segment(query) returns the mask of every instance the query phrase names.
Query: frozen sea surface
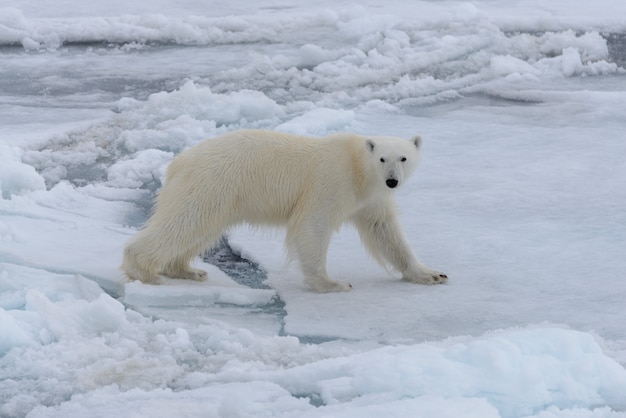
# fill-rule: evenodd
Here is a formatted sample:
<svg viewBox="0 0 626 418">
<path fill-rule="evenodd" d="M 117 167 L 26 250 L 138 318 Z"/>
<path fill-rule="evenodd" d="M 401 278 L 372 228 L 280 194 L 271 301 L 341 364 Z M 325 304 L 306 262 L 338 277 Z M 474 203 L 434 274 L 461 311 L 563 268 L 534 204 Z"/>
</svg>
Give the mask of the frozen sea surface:
<svg viewBox="0 0 626 418">
<path fill-rule="evenodd" d="M 29 3 L 8 0 L 0 11 L 0 417 L 160 416 L 285 417 L 435 416 L 440 417 L 626 417 L 626 187 L 626 41 L 626 5 L 613 1 L 392 2 L 317 3 L 269 1 L 206 4 L 193 0 L 183 2 Z M 369 260 L 354 229 L 344 228 L 333 239 L 327 267 L 332 277 L 352 282 L 352 292 L 320 295 L 307 292 L 297 266 L 284 264 L 283 231 L 235 229 L 220 246 L 195 261 L 210 274 L 206 284 L 167 280 L 159 287 L 126 282 L 118 269 L 124 244 L 145 221 L 172 156 L 204 139 L 240 128 L 264 128 L 320 136 L 339 131 L 408 137 L 418 133 L 425 139 L 421 168 L 397 194 L 402 221 L 415 252 L 424 263 L 451 276 L 446 286 L 425 287 L 401 282 Z"/>
</svg>

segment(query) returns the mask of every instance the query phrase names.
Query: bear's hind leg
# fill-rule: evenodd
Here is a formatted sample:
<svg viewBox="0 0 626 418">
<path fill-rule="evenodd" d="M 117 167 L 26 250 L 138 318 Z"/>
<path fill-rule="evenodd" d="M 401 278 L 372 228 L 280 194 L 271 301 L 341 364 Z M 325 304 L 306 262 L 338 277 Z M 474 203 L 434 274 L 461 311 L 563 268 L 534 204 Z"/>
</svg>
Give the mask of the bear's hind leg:
<svg viewBox="0 0 626 418">
<path fill-rule="evenodd" d="M 171 278 L 187 280 L 202 281 L 206 281 L 208 277 L 207 272 L 202 270 L 193 268 L 189 266 L 184 266 L 186 267 L 171 268 L 161 273 L 164 275 Z"/>
<path fill-rule="evenodd" d="M 191 262 L 202 250 L 196 251 L 189 251 L 183 254 L 179 255 L 174 259 L 169 261 L 160 273 L 164 276 L 176 279 L 203 281 L 207 280 L 208 276 L 206 272 L 202 270 L 193 268 L 190 265 Z"/>
<path fill-rule="evenodd" d="M 138 280 L 144 283 L 158 283 L 159 279 L 156 264 L 149 262 L 149 256 L 142 252 L 141 247 L 142 243 L 141 238 L 143 234 L 142 230 L 138 235 L 129 242 L 124 249 L 124 259 L 122 263 L 121 269 L 125 272 L 127 277 L 132 280 Z"/>
</svg>

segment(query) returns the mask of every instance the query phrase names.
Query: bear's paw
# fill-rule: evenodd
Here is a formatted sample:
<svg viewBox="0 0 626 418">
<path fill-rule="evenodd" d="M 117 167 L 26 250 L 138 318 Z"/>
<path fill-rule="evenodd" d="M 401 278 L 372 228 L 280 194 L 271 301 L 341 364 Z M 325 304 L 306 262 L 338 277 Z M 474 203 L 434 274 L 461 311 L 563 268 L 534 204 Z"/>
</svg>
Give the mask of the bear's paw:
<svg viewBox="0 0 626 418">
<path fill-rule="evenodd" d="M 305 284 L 312 290 L 319 293 L 341 292 L 348 291 L 352 289 L 352 285 L 348 283 L 327 279 L 311 278 L 309 279 L 305 279 Z"/>
<path fill-rule="evenodd" d="M 189 269 L 173 272 L 165 272 L 164 275 L 171 278 L 198 281 L 206 281 L 208 277 L 207 272 L 199 269 L 191 268 L 187 268 Z"/>
<path fill-rule="evenodd" d="M 403 280 L 413 283 L 429 285 L 434 284 L 441 284 L 447 282 L 448 278 L 446 274 L 440 272 L 434 271 L 423 271 L 414 275 L 408 276 L 404 276 Z"/>
</svg>

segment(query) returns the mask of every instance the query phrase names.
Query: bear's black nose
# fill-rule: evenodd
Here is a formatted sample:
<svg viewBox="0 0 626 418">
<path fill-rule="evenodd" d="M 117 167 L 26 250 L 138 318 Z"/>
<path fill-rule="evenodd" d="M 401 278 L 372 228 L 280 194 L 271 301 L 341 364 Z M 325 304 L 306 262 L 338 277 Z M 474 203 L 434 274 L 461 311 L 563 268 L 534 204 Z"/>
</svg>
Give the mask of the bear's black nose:
<svg viewBox="0 0 626 418">
<path fill-rule="evenodd" d="M 386 185 L 390 188 L 395 188 L 397 186 L 398 182 L 396 179 L 387 179 L 386 181 Z"/>
</svg>

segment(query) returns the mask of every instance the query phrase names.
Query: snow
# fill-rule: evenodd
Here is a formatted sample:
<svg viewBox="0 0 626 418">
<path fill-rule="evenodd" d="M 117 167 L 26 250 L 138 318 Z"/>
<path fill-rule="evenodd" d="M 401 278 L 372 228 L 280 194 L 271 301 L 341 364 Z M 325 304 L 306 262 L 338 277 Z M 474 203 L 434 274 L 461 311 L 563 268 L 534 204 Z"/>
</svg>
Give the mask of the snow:
<svg viewBox="0 0 626 418">
<path fill-rule="evenodd" d="M 0 417 L 104 416 L 339 417 L 626 417 L 626 326 L 624 321 L 626 224 L 626 142 L 624 46 L 626 4 L 608 0 L 598 2 L 525 0 L 458 2 L 403 1 L 319 2 L 214 2 L 210 8 L 198 0 L 145 2 L 7 1 L 0 10 Z M 320 295 L 306 291 L 297 264 L 284 264 L 283 231 L 237 228 L 228 235 L 228 244 L 241 259 L 218 252 L 194 263 L 209 273 L 208 283 L 165 279 L 159 287 L 125 281 L 119 267 L 123 245 L 145 221 L 168 164 L 175 154 L 205 139 L 240 128 L 260 128 L 320 136 L 339 131 L 424 138 L 423 162 L 415 175 L 397 194 L 402 223 L 420 260 L 450 276 L 449 284 L 431 287 L 406 284 L 368 259 L 355 230 L 345 227 L 334 236 L 328 258 L 330 276 L 353 283 L 352 292 Z"/>
<path fill-rule="evenodd" d="M 13 196 L 36 190 L 45 190 L 45 184 L 44 180 L 36 171 L 32 166 L 24 164 L 20 161 L 20 149 L 16 147 L 11 147 L 4 145 L 0 145 L 0 159 L 4 162 L 0 174 L 0 189 L 3 199 L 9 199 Z"/>
</svg>

